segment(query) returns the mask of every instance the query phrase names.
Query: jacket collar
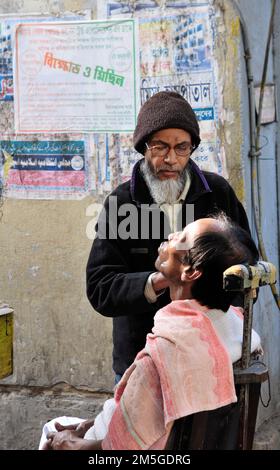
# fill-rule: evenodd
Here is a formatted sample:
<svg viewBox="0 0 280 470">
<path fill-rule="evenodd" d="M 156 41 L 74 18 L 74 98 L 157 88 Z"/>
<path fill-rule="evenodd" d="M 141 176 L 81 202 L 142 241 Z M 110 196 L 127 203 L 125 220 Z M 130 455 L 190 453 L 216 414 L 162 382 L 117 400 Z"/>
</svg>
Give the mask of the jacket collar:
<svg viewBox="0 0 280 470">
<path fill-rule="evenodd" d="M 137 205 L 142 204 L 151 204 L 155 203 L 151 195 L 148 187 L 141 173 L 140 168 L 141 163 L 144 159 L 142 158 L 135 164 L 132 172 L 132 176 L 130 182 L 130 188 L 131 196 L 133 200 Z M 199 198 L 202 194 L 212 192 L 206 179 L 202 171 L 196 164 L 193 160 L 190 159 L 188 164 L 191 171 L 191 179 L 192 179 L 190 188 L 186 198 L 186 202 L 189 203 L 194 201 Z"/>
<path fill-rule="evenodd" d="M 186 198 L 186 203 L 192 203 L 198 199 L 200 197 L 206 193 L 211 193 L 212 191 L 206 179 L 202 170 L 198 167 L 194 161 L 190 159 L 189 161 L 189 165 L 191 172 L 191 177 L 192 179 L 190 188 Z"/>
</svg>

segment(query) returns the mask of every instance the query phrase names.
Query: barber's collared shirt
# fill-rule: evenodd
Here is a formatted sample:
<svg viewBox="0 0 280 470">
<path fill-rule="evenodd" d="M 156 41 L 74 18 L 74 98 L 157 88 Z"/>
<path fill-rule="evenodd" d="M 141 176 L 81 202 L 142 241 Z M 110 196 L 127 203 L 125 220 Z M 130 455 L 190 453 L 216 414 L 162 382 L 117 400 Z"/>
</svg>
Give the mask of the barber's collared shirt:
<svg viewBox="0 0 280 470">
<path fill-rule="evenodd" d="M 168 219 L 171 231 L 171 233 L 181 230 L 181 226 L 178 224 L 179 220 L 178 216 L 181 208 L 180 207 L 185 199 L 189 190 L 191 182 L 191 178 L 189 173 L 187 173 L 185 186 L 181 194 L 178 199 L 173 203 L 175 204 L 164 203 L 160 205 L 160 209 L 164 211 L 165 214 Z M 149 303 L 155 303 L 159 294 L 154 291 L 152 283 L 152 277 L 154 273 L 152 273 L 148 278 L 144 290 L 144 294 L 146 298 Z"/>
</svg>

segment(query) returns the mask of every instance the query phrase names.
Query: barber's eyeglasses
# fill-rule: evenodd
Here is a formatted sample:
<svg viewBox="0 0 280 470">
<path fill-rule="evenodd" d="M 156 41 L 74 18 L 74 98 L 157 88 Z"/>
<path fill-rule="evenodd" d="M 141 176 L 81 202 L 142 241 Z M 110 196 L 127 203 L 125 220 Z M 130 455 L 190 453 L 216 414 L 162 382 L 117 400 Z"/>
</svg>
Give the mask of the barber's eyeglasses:
<svg viewBox="0 0 280 470">
<path fill-rule="evenodd" d="M 196 147 L 187 142 L 183 142 L 171 148 L 168 144 L 162 143 L 153 146 L 149 146 L 146 142 L 145 146 L 146 145 L 147 150 L 151 151 L 152 158 L 153 157 L 159 157 L 163 158 L 167 156 L 169 153 L 171 149 L 173 149 L 178 157 L 188 157 Z"/>
</svg>

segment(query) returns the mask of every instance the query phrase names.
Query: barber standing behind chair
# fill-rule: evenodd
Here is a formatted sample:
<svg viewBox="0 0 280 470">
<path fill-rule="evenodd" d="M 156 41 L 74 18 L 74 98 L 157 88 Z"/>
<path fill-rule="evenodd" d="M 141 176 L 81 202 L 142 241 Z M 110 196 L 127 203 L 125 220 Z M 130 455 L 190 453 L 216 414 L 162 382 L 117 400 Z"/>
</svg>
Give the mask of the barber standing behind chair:
<svg viewBox="0 0 280 470">
<path fill-rule="evenodd" d="M 214 173 L 200 170 L 190 157 L 192 153 L 200 144 L 199 127 L 195 114 L 187 101 L 177 93 L 164 91 L 154 95 L 141 107 L 133 137 L 135 149 L 145 157 L 134 165 L 131 179 L 117 187 L 105 201 L 103 210 L 97 226 L 97 234 L 91 250 L 87 266 L 87 293 L 90 303 L 96 311 L 107 317 L 113 317 L 113 366 L 117 382 L 124 372 L 132 363 L 136 355 L 144 346 L 147 334 L 151 331 L 156 311 L 169 303 L 170 299 L 166 280 L 161 273 L 155 271 L 154 264 L 158 254 L 158 248 L 161 242 L 167 239 L 169 233 L 177 231 L 192 221 L 187 217 L 189 205 L 193 205 L 193 220 L 211 216 L 217 212 L 222 211 L 249 233 L 249 226 L 245 211 L 228 182 L 222 177 Z M 124 233 L 124 221 L 128 209 L 133 216 L 129 234 Z"/>
</svg>

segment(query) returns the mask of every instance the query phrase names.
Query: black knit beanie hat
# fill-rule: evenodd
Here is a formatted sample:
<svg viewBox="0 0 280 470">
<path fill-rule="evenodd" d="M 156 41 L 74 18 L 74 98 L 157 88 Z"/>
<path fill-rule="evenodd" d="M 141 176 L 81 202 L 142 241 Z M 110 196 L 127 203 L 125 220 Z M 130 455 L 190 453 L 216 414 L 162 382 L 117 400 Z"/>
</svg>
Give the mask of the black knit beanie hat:
<svg viewBox="0 0 280 470">
<path fill-rule="evenodd" d="M 145 145 L 151 135 L 160 130 L 170 128 L 175 128 L 182 129 L 190 133 L 192 138 L 192 143 L 196 148 L 200 144 L 199 127 L 196 116 L 189 103 L 179 94 L 175 92 L 165 91 L 157 93 L 144 103 L 139 112 L 136 126 L 133 137 L 134 148 L 140 153 L 144 154 L 146 150 Z"/>
</svg>

